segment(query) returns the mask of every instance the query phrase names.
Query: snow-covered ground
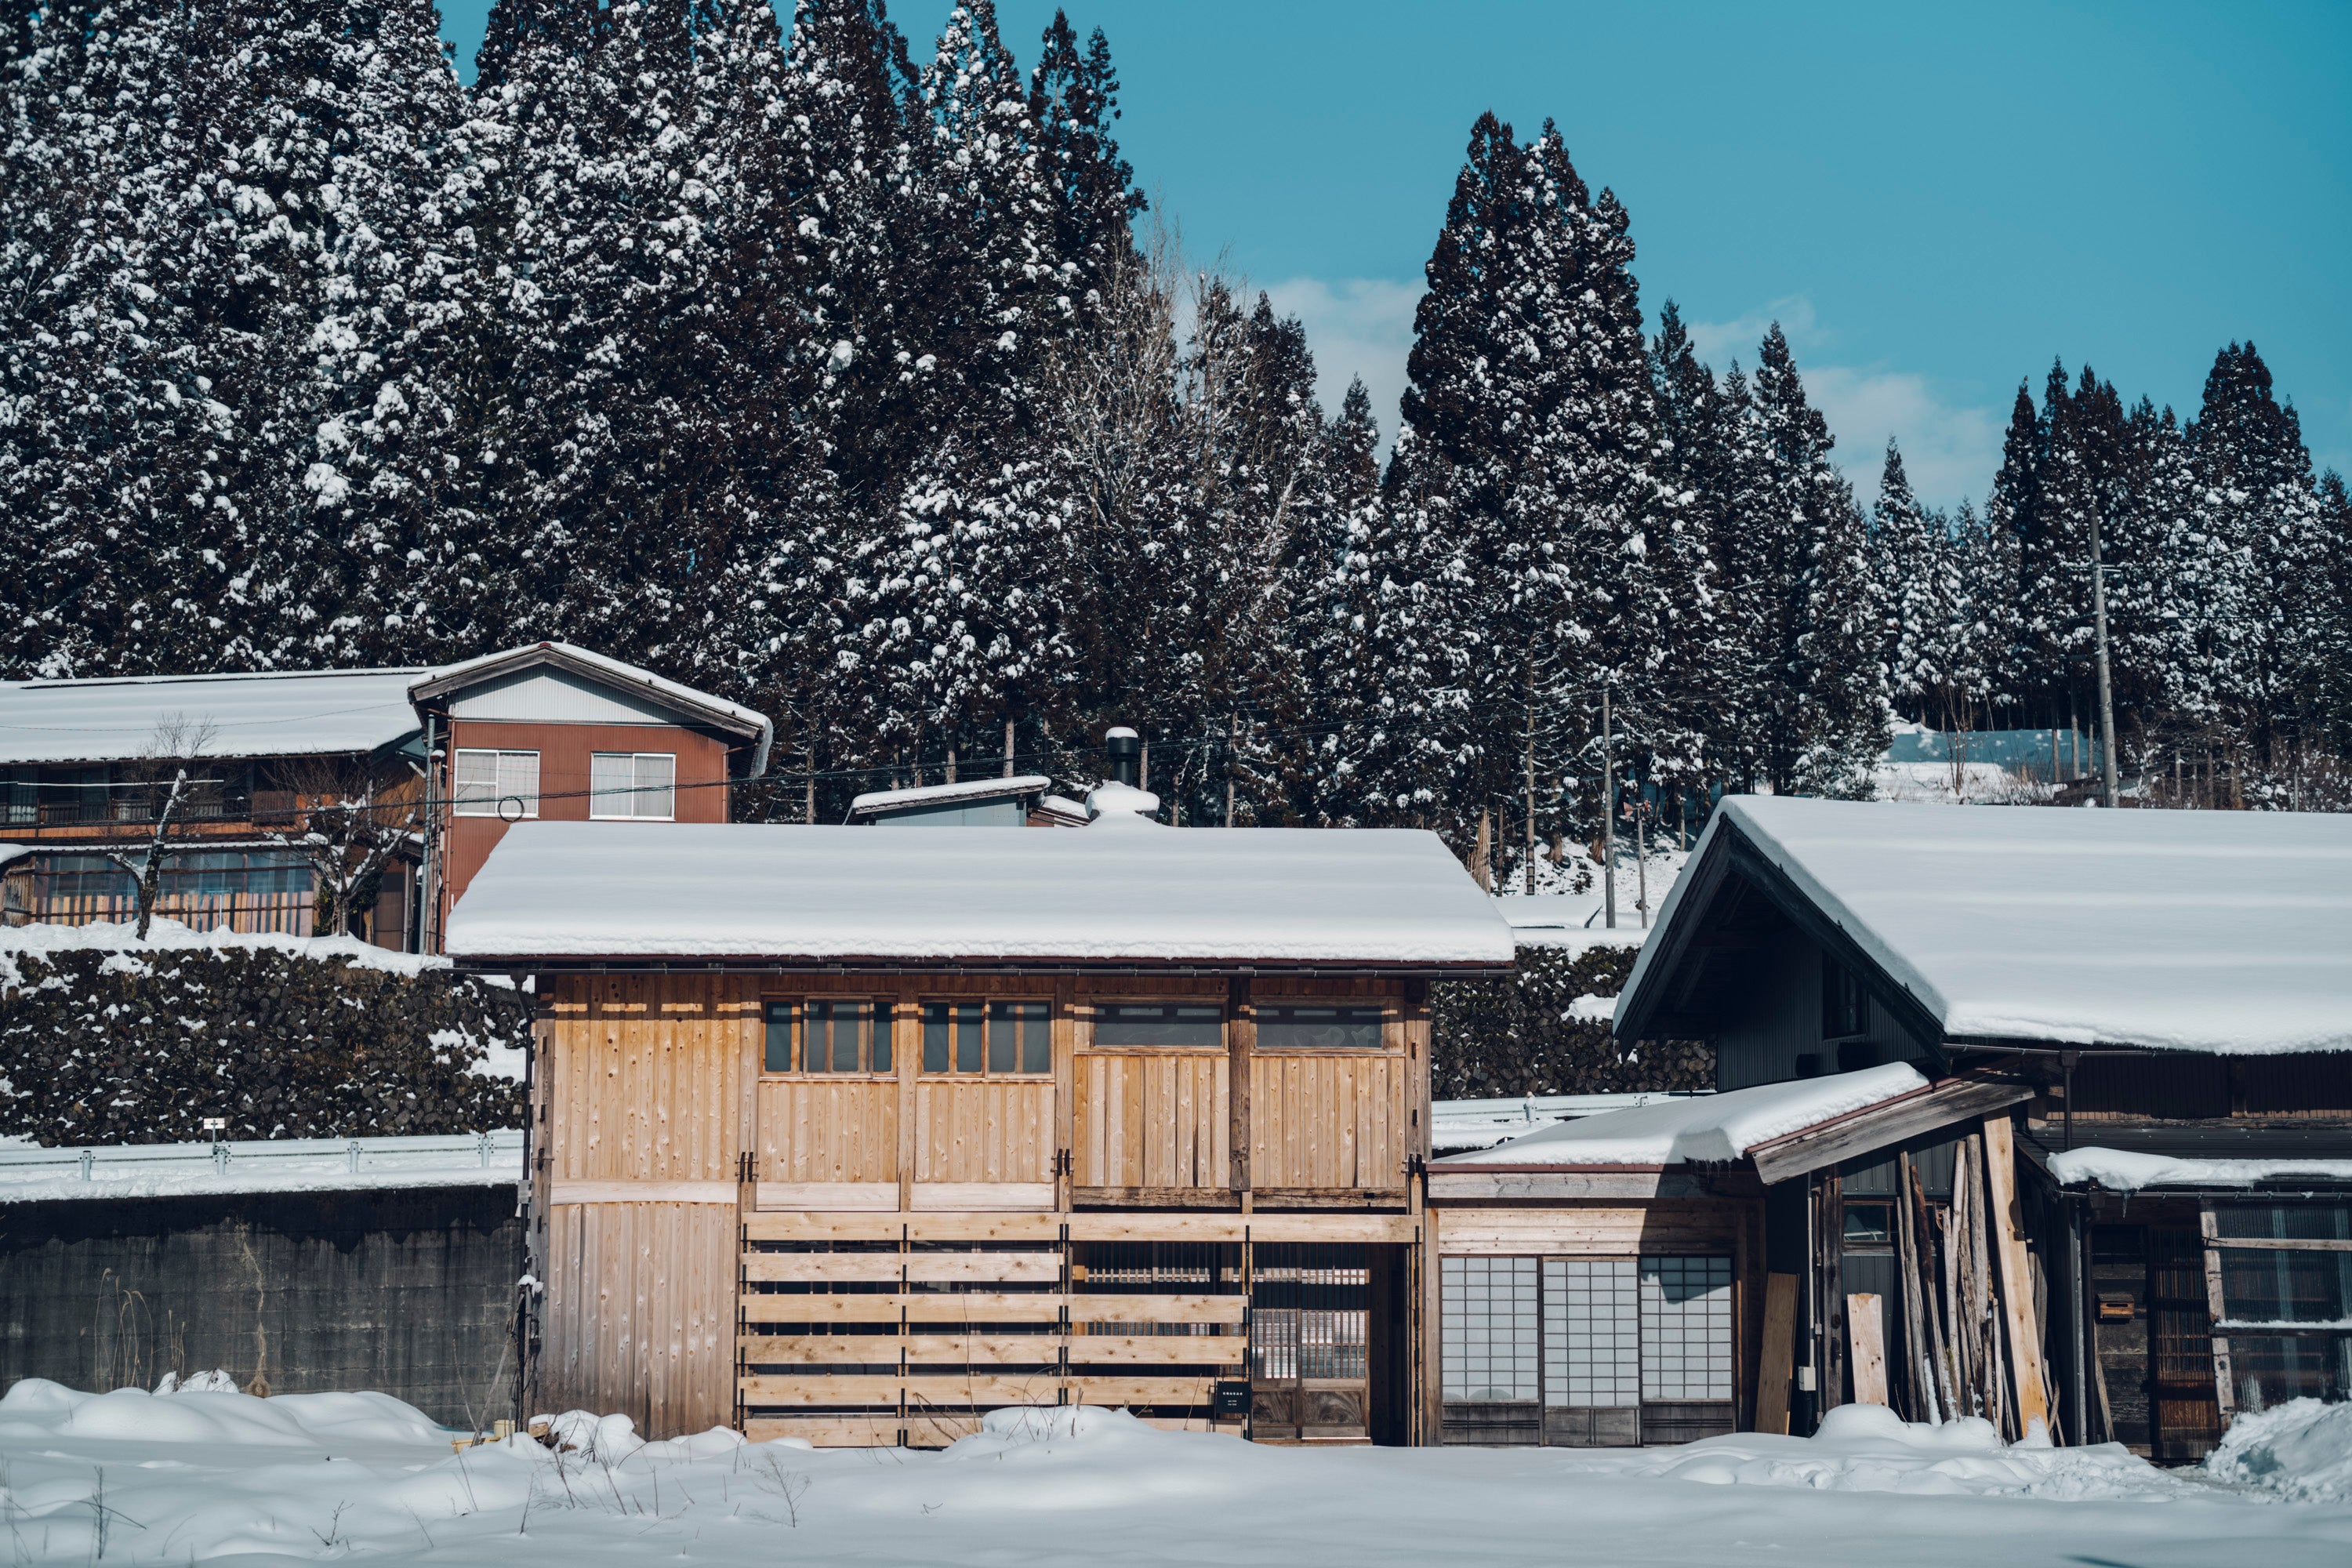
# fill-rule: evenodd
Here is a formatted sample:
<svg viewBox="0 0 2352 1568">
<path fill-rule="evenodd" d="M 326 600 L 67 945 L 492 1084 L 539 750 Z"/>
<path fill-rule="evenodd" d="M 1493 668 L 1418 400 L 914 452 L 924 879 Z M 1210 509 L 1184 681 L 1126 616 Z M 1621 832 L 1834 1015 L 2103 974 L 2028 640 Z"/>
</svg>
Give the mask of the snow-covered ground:
<svg viewBox="0 0 2352 1568">
<path fill-rule="evenodd" d="M 1160 1433 L 1117 1412 L 1006 1411 L 948 1451 L 811 1450 L 790 1442 L 748 1445 L 728 1432 L 643 1446 L 620 1418 L 564 1417 L 573 1451 L 558 1455 L 522 1438 L 453 1453 L 448 1436 L 411 1408 L 379 1394 L 291 1395 L 264 1401 L 228 1392 L 80 1394 L 27 1380 L 0 1398 L 0 1532 L 16 1564 L 367 1560 L 464 1564 L 824 1563 L 961 1565 L 1193 1564 L 1424 1568 L 1451 1563 L 1925 1565 L 2336 1568 L 2352 1558 L 2352 1507 L 2280 1501 L 2278 1444 L 2248 1447 L 2245 1485 L 2158 1471 L 2118 1448 L 2002 1447 L 1981 1422 L 1908 1428 L 1877 1407 L 1842 1410 L 1815 1440 L 1747 1436 L 1653 1450 L 1276 1449 L 1214 1436 Z M 2295 1436 L 2323 1461 L 2352 1440 L 2352 1406 L 2313 1407 Z"/>
</svg>

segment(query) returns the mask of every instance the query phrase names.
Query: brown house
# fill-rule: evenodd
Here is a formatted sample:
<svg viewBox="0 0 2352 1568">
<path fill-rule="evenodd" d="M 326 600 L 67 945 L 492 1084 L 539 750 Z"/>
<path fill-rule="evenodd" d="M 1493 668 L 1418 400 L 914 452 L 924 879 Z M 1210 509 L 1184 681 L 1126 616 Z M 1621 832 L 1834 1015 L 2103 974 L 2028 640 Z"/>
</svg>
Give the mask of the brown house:
<svg viewBox="0 0 2352 1568">
<path fill-rule="evenodd" d="M 753 710 L 665 679 L 643 669 L 562 643 L 541 641 L 430 672 L 408 688 L 435 768 L 436 815 L 440 828 L 428 893 L 427 951 L 436 950 L 451 910 L 509 826 L 523 821 L 723 823 L 730 818 L 729 783 L 763 773 L 772 730 L 768 719 Z"/>
<path fill-rule="evenodd" d="M 1436 1300 L 1417 1178 L 1426 1150 L 1429 981 L 1500 972 L 1513 957 L 1507 929 L 1436 837 L 1413 832 L 1176 831 L 1127 809 L 1151 797 L 1107 785 L 1081 831 L 878 832 L 850 826 L 516 825 L 493 852 L 452 920 L 449 948 L 463 965 L 536 975 L 544 1016 L 532 1066 L 529 1196 L 540 1300 L 530 1353 L 535 1400 L 623 1411 L 664 1434 L 723 1423 L 830 1444 L 939 1444 L 1003 1405 L 1078 1402 L 1128 1405 L 1159 1422 L 1249 1431 L 1262 1440 L 1417 1442 L 1431 1436 Z"/>
</svg>

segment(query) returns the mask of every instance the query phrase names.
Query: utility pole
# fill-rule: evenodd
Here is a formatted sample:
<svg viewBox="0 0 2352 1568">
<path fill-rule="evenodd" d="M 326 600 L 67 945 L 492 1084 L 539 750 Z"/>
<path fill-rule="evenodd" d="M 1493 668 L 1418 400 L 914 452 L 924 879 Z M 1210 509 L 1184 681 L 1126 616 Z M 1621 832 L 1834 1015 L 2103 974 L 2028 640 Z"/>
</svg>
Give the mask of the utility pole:
<svg viewBox="0 0 2352 1568">
<path fill-rule="evenodd" d="M 1535 861 L 1536 858 L 1535 785 L 1532 690 L 1530 690 L 1524 756 L 1525 776 L 1525 856 L 1523 876 L 1523 891 L 1531 897 L 1536 891 Z"/>
<path fill-rule="evenodd" d="M 1224 827 L 1234 827 L 1235 806 L 1234 758 L 1237 749 L 1237 713 L 1229 713 L 1228 745 L 1225 771 Z"/>
<path fill-rule="evenodd" d="M 1014 776 L 1015 756 L 1015 721 L 1009 718 L 1004 721 L 1003 776 L 1009 778 Z"/>
<path fill-rule="evenodd" d="M 2103 795 L 2105 806 L 2114 810 L 2119 804 L 2110 665 L 2108 626 L 2104 589 L 2105 567 L 2102 561 L 2098 510 L 2095 505 L 2091 518 L 2091 570 L 2100 710 Z"/>
<path fill-rule="evenodd" d="M 1612 699 L 1610 688 L 1604 684 L 1603 692 L 1604 851 L 1604 919 L 1606 929 L 1616 928 L 1616 898 L 1614 874 L 1614 850 L 1615 784 L 1612 747 Z"/>
</svg>

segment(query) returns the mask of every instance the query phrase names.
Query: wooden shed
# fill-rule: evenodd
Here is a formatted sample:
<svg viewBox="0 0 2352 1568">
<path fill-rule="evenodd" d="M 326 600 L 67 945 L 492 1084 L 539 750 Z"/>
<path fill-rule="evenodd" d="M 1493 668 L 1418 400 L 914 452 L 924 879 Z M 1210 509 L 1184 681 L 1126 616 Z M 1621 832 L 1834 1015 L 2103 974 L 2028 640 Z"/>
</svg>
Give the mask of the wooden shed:
<svg viewBox="0 0 2352 1568">
<path fill-rule="evenodd" d="M 980 827 L 917 835 L 847 826 L 520 823 L 509 829 L 452 917 L 448 948 L 463 965 L 534 976 L 541 1019 L 532 1067 L 528 1200 L 540 1301 L 529 1344 L 534 1408 L 622 1410 L 661 1435 L 726 1424 L 833 1445 L 939 1445 L 971 1429 L 991 1407 L 1079 1402 L 1129 1406 L 1156 1421 L 1298 1442 L 1426 1441 L 1437 1284 L 1417 1177 L 1427 1152 L 1429 982 L 1507 969 L 1509 931 L 1437 837 L 1416 832 L 1177 831 L 1115 808 L 1076 833 Z"/>
</svg>

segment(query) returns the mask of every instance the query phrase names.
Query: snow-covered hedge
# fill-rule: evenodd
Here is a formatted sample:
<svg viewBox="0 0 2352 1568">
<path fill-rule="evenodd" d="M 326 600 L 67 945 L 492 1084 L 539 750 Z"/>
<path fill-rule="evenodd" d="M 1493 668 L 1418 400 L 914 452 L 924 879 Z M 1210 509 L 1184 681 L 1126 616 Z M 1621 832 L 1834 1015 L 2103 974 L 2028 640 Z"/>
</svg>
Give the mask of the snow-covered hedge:
<svg viewBox="0 0 2352 1568">
<path fill-rule="evenodd" d="M 28 927 L 0 931 L 0 1136 L 28 1136 L 43 1145 L 164 1142 L 205 1139 L 204 1118 L 226 1117 L 228 1140 L 465 1132 L 520 1125 L 520 1064 L 530 1029 L 529 999 L 502 983 L 454 974 L 443 962 L 389 952 L 349 940 L 204 934 L 159 920 L 147 943 L 136 942 L 127 926 Z"/>
<path fill-rule="evenodd" d="M 1614 998 L 1631 970 L 1639 948 L 1597 944 L 1583 950 L 1523 947 L 1512 977 L 1494 982 L 1443 982 L 1433 984 L 1433 1095 L 1436 1100 L 1713 1089 L 1714 1052 L 1700 1042 L 1643 1042 L 1621 1046 L 1612 1038 L 1608 1013 L 1597 999 Z"/>
</svg>

